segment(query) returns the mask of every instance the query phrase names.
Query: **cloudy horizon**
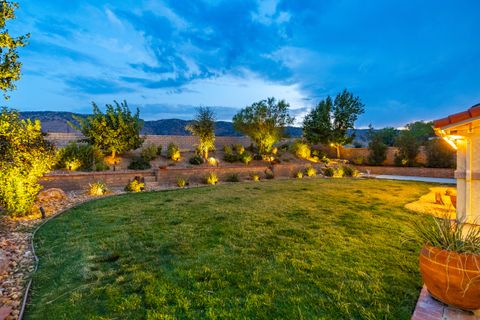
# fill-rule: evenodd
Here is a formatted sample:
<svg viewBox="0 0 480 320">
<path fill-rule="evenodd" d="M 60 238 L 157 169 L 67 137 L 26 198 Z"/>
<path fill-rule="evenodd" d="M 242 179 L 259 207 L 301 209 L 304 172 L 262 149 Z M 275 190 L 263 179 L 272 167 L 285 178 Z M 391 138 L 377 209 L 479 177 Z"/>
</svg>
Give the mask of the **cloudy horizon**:
<svg viewBox="0 0 480 320">
<path fill-rule="evenodd" d="M 354 1 L 175 1 L 171 0 L 115 1 L 72 0 L 67 3 L 59 0 L 20 0 L 16 20 L 10 23 L 9 30 L 14 34 L 31 33 L 29 45 L 20 50 L 23 75 L 7 104 L 22 111 L 64 111 L 90 113 L 92 100 L 101 106 L 114 100 L 127 100 L 131 107 L 139 107 L 143 118 L 147 120 L 166 118 L 191 119 L 197 106 L 212 106 L 220 120 L 229 120 L 241 108 L 271 96 L 290 102 L 292 114 L 300 121 L 307 111 L 328 95 L 333 96 L 345 88 L 359 96 L 365 104 L 366 112 L 357 123 L 358 127 L 400 126 L 415 120 L 430 120 L 463 110 L 480 101 L 480 82 L 476 79 L 480 66 L 480 47 L 477 43 L 476 17 L 480 4 L 474 0 L 457 3 L 441 3 L 431 0 L 420 3 L 385 1 L 360 2 Z"/>
</svg>

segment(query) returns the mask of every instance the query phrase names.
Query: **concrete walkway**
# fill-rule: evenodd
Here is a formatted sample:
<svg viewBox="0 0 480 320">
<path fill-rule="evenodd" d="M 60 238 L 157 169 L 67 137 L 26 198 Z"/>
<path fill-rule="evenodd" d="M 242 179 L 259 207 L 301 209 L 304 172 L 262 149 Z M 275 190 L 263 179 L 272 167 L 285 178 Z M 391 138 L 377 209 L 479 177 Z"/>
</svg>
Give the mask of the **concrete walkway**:
<svg viewBox="0 0 480 320">
<path fill-rule="evenodd" d="M 456 184 L 456 179 L 440 178 L 423 177 L 415 176 L 408 176 L 386 175 L 372 175 L 372 177 L 374 177 L 378 179 L 401 180 L 408 181 L 413 181 L 426 182 L 444 184 Z"/>
</svg>

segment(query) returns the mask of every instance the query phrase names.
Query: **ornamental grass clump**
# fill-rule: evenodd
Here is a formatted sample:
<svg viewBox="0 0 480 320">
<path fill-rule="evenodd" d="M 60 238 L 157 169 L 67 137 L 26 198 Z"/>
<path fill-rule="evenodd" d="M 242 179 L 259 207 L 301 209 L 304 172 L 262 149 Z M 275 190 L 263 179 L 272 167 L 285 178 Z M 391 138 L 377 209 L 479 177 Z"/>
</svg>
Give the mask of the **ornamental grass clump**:
<svg viewBox="0 0 480 320">
<path fill-rule="evenodd" d="M 178 178 L 177 181 L 177 186 L 180 188 L 184 188 L 188 185 L 188 181 L 183 178 Z"/>
<path fill-rule="evenodd" d="M 139 180 L 140 179 L 134 179 L 128 183 L 125 188 L 125 191 L 130 192 L 140 192 L 145 190 L 145 184 L 144 182 Z"/>
<path fill-rule="evenodd" d="M 206 184 L 214 185 L 218 183 L 219 180 L 217 175 L 213 172 L 207 175 L 205 179 Z"/>
<path fill-rule="evenodd" d="M 306 176 L 311 177 L 316 176 L 317 172 L 318 171 L 314 168 L 310 166 L 305 169 Z"/>
<path fill-rule="evenodd" d="M 413 228 L 416 235 L 419 240 L 423 245 L 427 245 L 449 251 L 458 253 L 475 254 L 480 254 L 480 227 L 469 225 L 450 220 L 446 218 L 437 218 L 431 217 L 425 222 L 418 222 L 414 223 Z"/>
<path fill-rule="evenodd" d="M 245 152 L 242 153 L 240 157 L 241 162 L 245 164 L 246 165 L 248 165 L 253 159 L 253 157 L 251 153 L 245 151 Z"/>
<path fill-rule="evenodd" d="M 303 178 L 303 172 L 301 171 L 297 171 L 294 176 L 296 177 L 294 178 L 301 179 Z"/>
<path fill-rule="evenodd" d="M 91 184 L 89 184 L 88 194 L 92 196 L 102 196 L 106 194 L 109 190 L 106 184 L 100 181 L 99 181 Z"/>
<path fill-rule="evenodd" d="M 252 181 L 256 182 L 260 181 L 260 176 L 257 174 L 252 174 L 251 177 Z"/>
</svg>

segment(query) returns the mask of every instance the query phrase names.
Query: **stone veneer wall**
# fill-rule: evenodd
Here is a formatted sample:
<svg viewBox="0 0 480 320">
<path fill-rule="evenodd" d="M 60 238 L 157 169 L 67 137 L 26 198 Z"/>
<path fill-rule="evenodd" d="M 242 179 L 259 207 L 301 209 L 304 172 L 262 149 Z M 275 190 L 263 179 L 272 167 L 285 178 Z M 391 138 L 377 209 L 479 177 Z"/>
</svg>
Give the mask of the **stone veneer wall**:
<svg viewBox="0 0 480 320">
<path fill-rule="evenodd" d="M 144 145 L 147 144 L 152 143 L 156 145 L 162 145 L 164 151 L 168 145 L 168 144 L 172 142 L 178 145 L 181 150 L 186 151 L 193 150 L 198 143 L 198 138 L 191 136 L 167 135 L 145 135 L 146 139 Z M 72 133 L 48 133 L 46 138 L 58 147 L 63 147 L 71 141 L 75 141 L 85 138 L 81 135 Z M 217 136 L 215 143 L 217 149 L 221 149 L 224 145 L 241 144 L 248 147 L 251 143 L 251 140 L 247 137 L 221 136 Z"/>
</svg>

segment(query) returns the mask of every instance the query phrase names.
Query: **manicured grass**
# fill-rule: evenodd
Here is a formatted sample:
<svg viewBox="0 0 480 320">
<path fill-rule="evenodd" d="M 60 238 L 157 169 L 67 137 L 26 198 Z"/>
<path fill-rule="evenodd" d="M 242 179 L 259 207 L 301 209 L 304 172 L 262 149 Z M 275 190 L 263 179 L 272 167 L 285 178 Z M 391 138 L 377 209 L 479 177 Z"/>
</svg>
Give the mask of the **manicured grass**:
<svg viewBox="0 0 480 320">
<path fill-rule="evenodd" d="M 34 278 L 31 302 L 27 310 L 27 319 L 162 319 L 166 318 L 275 319 L 409 319 L 419 293 L 421 282 L 418 270 L 418 244 L 404 240 L 411 221 L 426 218 L 404 210 L 403 205 L 428 192 L 428 184 L 405 182 L 341 179 L 304 179 L 232 184 L 196 189 L 125 195 L 95 201 L 78 207 L 45 225 L 36 236 L 36 246 L 40 261 L 39 271 Z"/>
</svg>

